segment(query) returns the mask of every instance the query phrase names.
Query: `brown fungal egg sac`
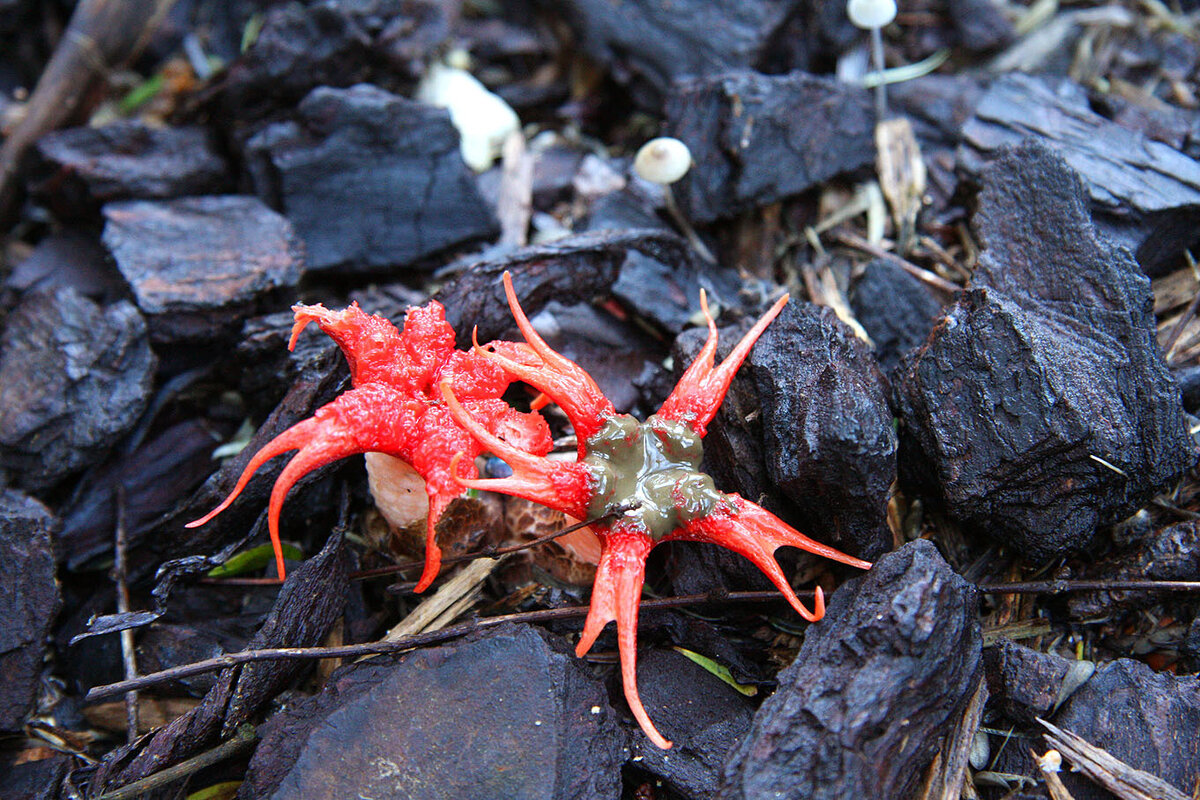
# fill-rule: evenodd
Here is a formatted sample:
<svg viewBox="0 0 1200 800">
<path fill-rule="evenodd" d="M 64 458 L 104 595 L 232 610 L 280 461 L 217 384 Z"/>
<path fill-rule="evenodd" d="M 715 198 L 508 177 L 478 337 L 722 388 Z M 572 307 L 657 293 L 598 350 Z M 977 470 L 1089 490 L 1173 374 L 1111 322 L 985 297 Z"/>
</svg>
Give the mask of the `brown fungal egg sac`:
<svg viewBox="0 0 1200 800">
<path fill-rule="evenodd" d="M 687 523 L 709 514 L 724 499 L 709 476 L 699 470 L 703 452 L 702 439 L 694 430 L 678 421 L 664 419 L 656 415 L 643 422 L 625 414 L 607 419 L 603 427 L 587 441 L 587 454 L 583 462 L 592 472 L 595 482 L 594 496 L 588 508 L 590 518 L 600 517 L 616 506 L 636 503 L 637 507 L 625 513 L 626 518 L 638 521 L 643 532 L 656 541 Z"/>
<path fill-rule="evenodd" d="M 590 528 L 582 528 L 525 551 L 526 556 L 532 563 L 563 583 L 585 586 L 593 582 L 601 554 L 600 542 Z M 544 537 L 580 521 L 569 515 L 522 498 L 507 497 L 505 503 L 505 525 L 514 542 L 523 543 Z"/>
</svg>

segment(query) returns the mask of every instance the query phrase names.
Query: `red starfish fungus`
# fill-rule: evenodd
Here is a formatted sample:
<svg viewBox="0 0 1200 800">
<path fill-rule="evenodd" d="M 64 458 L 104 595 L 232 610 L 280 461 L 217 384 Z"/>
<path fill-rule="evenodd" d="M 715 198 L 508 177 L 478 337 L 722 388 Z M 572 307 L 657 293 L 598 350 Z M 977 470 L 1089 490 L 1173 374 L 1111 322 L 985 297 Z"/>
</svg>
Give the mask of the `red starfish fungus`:
<svg viewBox="0 0 1200 800">
<path fill-rule="evenodd" d="M 660 748 L 671 744 L 654 728 L 639 698 L 636 683 L 636 623 L 647 555 L 658 542 L 677 540 L 711 542 L 744 555 L 766 574 L 801 616 L 812 622 L 824 616 L 824 597 L 818 586 L 813 612 L 800 603 L 773 554 L 781 546 L 792 546 L 864 569 L 871 565 L 808 538 L 766 510 L 736 494 L 719 493 L 709 476 L 699 471 L 703 437 L 736 372 L 761 334 L 788 301 L 785 295 L 749 331 L 720 365 L 714 366 L 718 335 L 703 293 L 700 300 L 709 328 L 706 344 L 657 413 L 644 422 L 617 412 L 587 372 L 549 347 L 534 330 L 519 305 L 509 274 L 504 275 L 504 288 L 514 316 L 536 359 L 515 360 L 506 353 L 475 346 L 475 352 L 501 366 L 507 373 L 535 387 L 561 407 L 575 428 L 578 442 L 577 462 L 552 461 L 497 438 L 458 398 L 457 377 L 447 375 L 441 386 L 450 415 L 488 450 L 507 461 L 514 471 L 512 477 L 499 479 L 457 478 L 462 485 L 528 498 L 581 519 L 601 517 L 620 505 L 638 504 L 612 521 L 592 525 L 603 546 L 589 611 L 576 653 L 585 655 L 608 622 L 616 620 L 624 691 L 630 708 L 646 735 Z"/>
<path fill-rule="evenodd" d="M 250 459 L 233 491 L 216 509 L 187 527 L 202 525 L 230 505 L 261 466 L 271 458 L 291 450 L 300 450 L 275 481 L 268 508 L 268 524 L 281 579 L 285 574 L 279 536 L 279 517 L 285 495 L 302 476 L 330 462 L 358 453 L 382 452 L 406 462 L 425 480 L 430 503 L 426 534 L 426 563 L 416 591 L 423 591 L 438 574 L 441 554 L 435 539 L 435 524 L 444 510 L 464 489 L 456 479 L 478 478 L 473 459 L 484 449 L 450 416 L 437 385 L 452 378 L 472 416 L 472 424 L 523 453 L 545 454 L 551 447 L 549 428 L 538 413 L 519 413 L 499 398 L 512 381 L 499 364 L 478 353 L 455 349 L 455 336 L 440 304 L 433 300 L 424 307 L 409 308 L 402 333 L 384 317 L 364 314 L 355 303 L 343 311 L 330 311 L 319 305 L 297 305 L 289 350 L 309 322 L 315 322 L 338 343 L 349 363 L 353 389 L 277 436 Z M 492 346 L 518 363 L 533 359 L 526 346 L 496 341 Z M 457 453 L 469 456 L 465 463 L 453 460 Z"/>
</svg>

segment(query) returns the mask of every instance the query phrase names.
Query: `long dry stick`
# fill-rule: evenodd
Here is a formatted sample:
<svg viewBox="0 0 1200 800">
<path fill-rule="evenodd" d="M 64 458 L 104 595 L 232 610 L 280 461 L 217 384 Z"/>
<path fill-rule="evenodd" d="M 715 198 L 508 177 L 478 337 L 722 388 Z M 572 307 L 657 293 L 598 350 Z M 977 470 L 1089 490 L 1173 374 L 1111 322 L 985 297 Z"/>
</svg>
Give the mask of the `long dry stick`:
<svg viewBox="0 0 1200 800">
<path fill-rule="evenodd" d="M 158 23 L 175 0 L 81 0 L 26 106 L 25 115 L 11 131 L 0 149 L 0 225 L 10 216 L 19 194 L 18 177 L 21 163 L 29 149 L 40 136 L 67 123 L 81 111 L 85 101 L 108 72 L 132 59 L 145 45 Z"/>
</svg>

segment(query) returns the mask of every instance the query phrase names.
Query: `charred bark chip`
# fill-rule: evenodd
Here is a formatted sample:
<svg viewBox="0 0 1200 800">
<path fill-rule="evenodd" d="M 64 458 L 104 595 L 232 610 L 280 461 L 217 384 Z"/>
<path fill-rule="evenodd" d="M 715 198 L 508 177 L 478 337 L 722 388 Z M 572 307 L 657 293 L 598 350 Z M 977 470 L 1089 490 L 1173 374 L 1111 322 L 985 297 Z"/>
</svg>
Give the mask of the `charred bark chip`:
<svg viewBox="0 0 1200 800">
<path fill-rule="evenodd" d="M 1070 578 L 1116 580 L 1126 579 L 1133 580 L 1190 581 L 1200 579 L 1200 524 L 1190 521 L 1168 526 L 1150 535 L 1130 552 L 1119 553 L 1071 572 Z M 1066 602 L 1073 618 L 1081 619 L 1096 615 L 1112 614 L 1118 610 L 1128 611 L 1149 606 L 1162 601 L 1171 595 L 1160 592 L 1144 591 L 1103 591 L 1072 594 Z"/>
<path fill-rule="evenodd" d="M 265 12 L 261 30 L 252 45 L 231 67 L 220 87 L 220 100 L 228 116 L 243 120 L 263 119 L 274 112 L 293 108 L 308 92 L 319 86 L 344 87 L 378 77 L 398 82 L 397 89 L 409 89 L 423 73 L 425 60 L 446 39 L 452 22 L 457 18 L 459 3 L 455 0 L 321 0 L 309 3 L 292 2 L 276 5 Z M 391 69 L 378 69 L 384 63 Z"/>
<path fill-rule="evenodd" d="M 0 795 L 9 800 L 55 800 L 60 797 L 59 790 L 62 781 L 73 765 L 74 757 L 63 754 L 57 754 L 36 761 L 21 763 L 5 763 L 5 759 L 0 759 Z"/>
<path fill-rule="evenodd" d="M 1153 774 L 1172 784 L 1184 794 L 1190 794 L 1200 777 L 1200 738 L 1194 734 L 1200 727 L 1200 677 L 1154 673 L 1147 665 L 1130 659 L 1120 659 L 1103 667 L 1068 700 L 1053 720 L 1055 726 L 1074 733 L 1133 767 Z M 1112 796 L 1086 779 L 1063 770 L 1063 781 L 1076 800 L 1107 800 Z"/>
<path fill-rule="evenodd" d="M 93 790 L 110 790 L 139 779 L 185 759 L 216 744 L 218 740 L 231 737 L 238 727 L 254 718 L 270 699 L 312 667 L 311 661 L 279 660 L 252 663 L 224 670 L 213 687 L 197 707 L 135 743 L 111 752 L 101 765 L 93 781 Z M 247 644 L 247 649 L 316 646 L 323 640 L 334 620 L 342 613 L 348 590 L 348 563 L 341 535 L 332 536 L 324 550 L 296 569 L 285 582 L 267 619 Z"/>
<path fill-rule="evenodd" d="M 52 537 L 59 523 L 51 511 L 37 501 L 15 490 L 0 490 L 0 564 L 4 565 L 6 576 L 0 583 L 0 603 L 6 612 L 0 620 L 0 731 L 21 731 L 26 717 L 34 708 L 44 657 L 46 639 L 61 602 L 56 576 Z"/>
<path fill-rule="evenodd" d="M 678 78 L 710 75 L 723 70 L 758 67 L 776 30 L 784 23 L 794 4 L 788 0 L 751 0 L 732 4 L 717 0 L 684 0 L 667 4 L 653 0 L 628 0 L 616 4 L 607 0 L 569 0 L 556 6 L 575 30 L 580 46 L 593 58 L 606 65 L 621 83 L 633 84 L 635 97 L 645 106 L 656 110 L 663 96 L 670 96 L 670 84 Z"/>
<path fill-rule="evenodd" d="M 699 299 L 701 290 L 706 292 L 710 306 L 721 310 L 743 305 L 740 293 L 744 284 L 734 273 L 708 268 L 690 248 L 679 253 L 680 259 L 669 262 L 632 250 L 621 267 L 619 276 L 612 289 L 613 295 L 643 319 L 651 322 L 668 333 L 677 334 L 690 324 L 701 311 Z"/>
<path fill-rule="evenodd" d="M 426 106 L 363 83 L 348 89 L 317 88 L 300 103 L 296 121 L 271 124 L 246 144 L 249 166 L 257 193 L 288 216 L 306 245 L 307 263 L 311 270 L 345 269 L 363 271 L 379 271 L 412 264 L 455 245 L 492 237 L 498 225 L 477 189 L 472 174 L 461 158 L 458 133 L 446 111 Z"/>
<path fill-rule="evenodd" d="M 772 77 L 747 70 L 677 83 L 667 104 L 668 132 L 688 144 L 695 162 L 692 170 L 677 185 L 679 201 L 691 220 L 708 222 L 800 193 L 838 175 L 872 165 L 875 159 L 873 105 L 867 91 L 829 78 L 797 73 Z"/>
<path fill-rule="evenodd" d="M 303 253 L 288 221 L 254 198 L 243 196 L 209 196 L 163 201 L 128 201 L 108 204 L 102 209 L 106 220 L 103 241 L 132 290 L 139 307 L 147 315 L 152 338 L 159 343 L 206 342 L 231 332 L 275 292 L 295 287 L 303 270 Z"/>
<path fill-rule="evenodd" d="M 886 509 L 890 488 L 896 477 L 897 440 L 885 384 L 866 345 L 829 309 L 792 302 L 759 339 L 742 369 L 754 380 L 762 412 L 766 462 L 772 482 L 797 506 L 804 531 L 844 551 L 871 560 L 890 548 L 891 535 L 886 522 Z"/>
<path fill-rule="evenodd" d="M 53 292 L 29 294 L 10 315 L 0 345 L 0 465 L 10 469 L 14 484 L 32 490 L 46 489 L 74 472 L 99 461 L 118 439 L 132 428 L 149 401 L 156 360 L 147 343 L 145 323 L 134 306 L 123 300 L 103 308 L 69 288 Z"/>
<path fill-rule="evenodd" d="M 217 152 L 207 131 L 198 127 L 153 128 L 136 121 L 119 121 L 100 127 L 79 127 L 47 134 L 38 141 L 35 152 L 41 163 L 36 166 L 31 192 L 62 218 L 91 217 L 97 215 L 101 205 L 111 201 L 133 199 L 162 199 L 218 193 L 230 188 L 231 178 L 226 162 Z"/>
<path fill-rule="evenodd" d="M 1063 683 L 1071 666 L 1071 662 L 1059 656 L 1030 649 L 1002 637 L 994 644 L 983 650 L 989 697 L 989 708 L 997 709 L 1011 721 L 1034 726 L 1038 717 L 1046 717 L 1055 709 Z"/>
<path fill-rule="evenodd" d="M 894 372 L 903 355 L 925 342 L 941 312 L 942 305 L 926 286 L 899 267 L 881 259 L 868 263 L 861 277 L 854 286 L 850 301 L 855 317 L 867 332 L 875 346 L 874 355 L 882 371 L 889 376 Z"/>
<path fill-rule="evenodd" d="M 375 659 L 345 668 L 333 676 L 322 694 L 271 719 L 239 794 L 239 798 L 364 797 L 458 798 L 471 797 L 515 797 L 554 800 L 619 798 L 622 737 L 602 689 L 562 644 L 535 628 L 513 625 L 458 643 L 413 652 L 397 660 Z M 349 735 L 355 746 L 345 746 Z"/>
<path fill-rule="evenodd" d="M 28 257 L 16 264 L 11 273 L 4 279 L 4 286 L 20 292 L 35 291 L 49 291 L 60 288 L 71 288 L 93 299 L 99 299 L 105 296 L 119 296 L 124 290 L 123 282 L 107 261 L 107 253 L 96 235 L 73 229 L 65 229 L 48 236 L 37 244 Z"/>
<path fill-rule="evenodd" d="M 1014 146 L 1031 136 L 1054 146 L 1070 166 L 1079 173 L 1100 222 L 1137 252 L 1140 261 L 1152 275 L 1166 264 L 1170 264 L 1197 241 L 1195 229 L 1200 217 L 1200 163 L 1168 146 L 1099 116 L 1090 109 L 1086 93 L 1070 82 L 1053 83 L 1017 72 L 999 78 L 980 99 L 974 118 L 963 127 L 964 146 L 960 151 L 960 162 L 968 171 L 977 172 L 1005 146 Z M 1189 211 L 1190 225 L 1173 224 L 1172 216 L 1158 217 L 1169 210 Z"/>
<path fill-rule="evenodd" d="M 164 559 L 199 553 L 211 553 L 245 535 L 265 509 L 273 484 L 288 461 L 283 458 L 273 459 L 258 471 L 234 504 L 204 526 L 186 531 L 181 526 L 206 514 L 228 496 L 251 457 L 276 436 L 299 421 L 311 417 L 316 410 L 332 400 L 348 386 L 349 374 L 341 353 L 333 346 L 296 381 L 240 453 L 223 464 L 188 501 L 148 531 L 144 542 L 155 552 L 141 554 L 148 562 L 137 561 L 140 567 L 152 566 Z M 305 492 L 293 491 L 284 507 L 284 524 L 285 528 Z M 330 467 L 316 471 L 302 481 L 301 486 L 309 485 L 328 474 Z"/>
<path fill-rule="evenodd" d="M 759 708 L 749 733 L 725 766 L 725 797 L 886 798 L 913 798 L 920 778 L 939 747 L 939 738 L 976 689 L 982 664 L 975 589 L 953 572 L 928 541 L 916 541 L 882 557 L 868 574 L 847 582 L 832 595 L 824 621 L 809 628 L 796 661 L 779 674 L 779 689 Z"/>
<path fill-rule="evenodd" d="M 965 164 L 975 172 L 982 166 L 979 159 L 991 159 L 1002 147 L 1016 145 L 1032 135 L 1043 138 L 1058 149 L 1067 163 L 1082 176 L 1090 200 L 1100 209 L 1117 214 L 1146 213 L 1200 202 L 1200 164 L 1174 149 L 1118 125 L 1089 110 L 1086 93 L 1073 84 L 1055 84 L 1023 73 L 1012 73 L 999 78 L 981 98 L 973 118 L 964 126 Z"/>
<path fill-rule="evenodd" d="M 505 270 L 512 271 L 516 292 L 527 314 L 533 315 L 552 299 L 563 303 L 587 302 L 608 292 L 617 279 L 623 264 L 639 255 L 672 265 L 690 263 L 691 256 L 685 241 L 675 234 L 656 230 L 635 229 L 623 231 L 604 230 L 565 237 L 548 244 L 525 247 L 503 257 L 473 263 L 433 297 L 446 306 L 447 320 L 458 333 L 458 347 L 470 346 L 471 327 L 477 326 L 480 342 L 500 337 L 514 324 L 500 281 Z"/>
<path fill-rule="evenodd" d="M 870 560 L 887 549 L 892 539 L 885 520 L 888 495 L 896 474 L 897 440 L 884 382 L 866 345 L 828 309 L 792 301 L 763 334 L 735 378 L 705 440 L 705 466 L 724 491 L 735 491 L 792 521 L 807 534 L 851 554 Z M 697 329 L 678 336 L 673 354 L 679 371 L 691 363 L 706 334 Z M 739 338 L 739 329 L 721 330 L 717 357 L 723 357 Z"/>
<path fill-rule="evenodd" d="M 1063 161 L 1043 146 L 1027 145 L 1002 155 L 985 173 L 975 223 L 983 248 L 971 290 L 951 307 L 924 347 L 902 362 L 896 397 L 902 424 L 902 460 L 906 481 L 941 498 L 954 517 L 1039 561 L 1084 548 L 1098 526 L 1127 517 L 1195 462 L 1195 449 L 1185 425 L 1178 391 L 1157 349 L 1149 283 L 1127 252 L 1101 239 L 1090 224 L 1083 187 Z"/>
<path fill-rule="evenodd" d="M 947 5 L 953 23 L 959 34 L 959 41 L 964 48 L 976 52 L 986 52 L 1003 48 L 1012 42 L 1017 36 L 1012 23 L 1005 17 L 1000 8 L 988 0 L 949 0 Z"/>
<path fill-rule="evenodd" d="M 679 653 L 663 650 L 651 650 L 639 656 L 638 681 L 642 701 L 660 729 L 673 743 L 671 750 L 660 750 L 642 736 L 635 735 L 631 741 L 632 765 L 659 778 L 685 797 L 697 800 L 713 800 L 719 796 L 723 764 L 731 751 L 750 727 L 753 710 L 751 702 L 705 669 Z"/>
<path fill-rule="evenodd" d="M 187 420 L 170 427 L 130 453 L 123 453 L 100 468 L 63 511 L 63 529 L 58 538 L 58 556 L 71 570 L 77 569 L 94 557 L 111 554 L 116 513 L 116 494 L 119 486 L 123 491 L 127 542 L 133 546 L 185 497 L 209 476 L 214 466 L 211 454 L 219 443 L 210 427 L 200 420 Z"/>
</svg>

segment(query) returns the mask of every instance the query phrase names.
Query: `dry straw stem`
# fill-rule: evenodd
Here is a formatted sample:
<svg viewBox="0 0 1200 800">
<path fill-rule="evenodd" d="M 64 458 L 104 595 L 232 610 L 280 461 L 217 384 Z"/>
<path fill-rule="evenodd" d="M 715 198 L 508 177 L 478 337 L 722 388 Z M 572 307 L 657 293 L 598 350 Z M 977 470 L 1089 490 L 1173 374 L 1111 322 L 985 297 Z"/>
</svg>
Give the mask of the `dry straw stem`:
<svg viewBox="0 0 1200 800">
<path fill-rule="evenodd" d="M 1068 758 L 1077 769 L 1093 781 L 1124 800 L 1193 800 L 1176 788 L 1158 777 L 1130 766 L 1103 749 L 1095 746 L 1073 733 L 1059 728 L 1039 717 L 1038 722 L 1049 731 L 1043 736 L 1049 744 Z"/>
</svg>

